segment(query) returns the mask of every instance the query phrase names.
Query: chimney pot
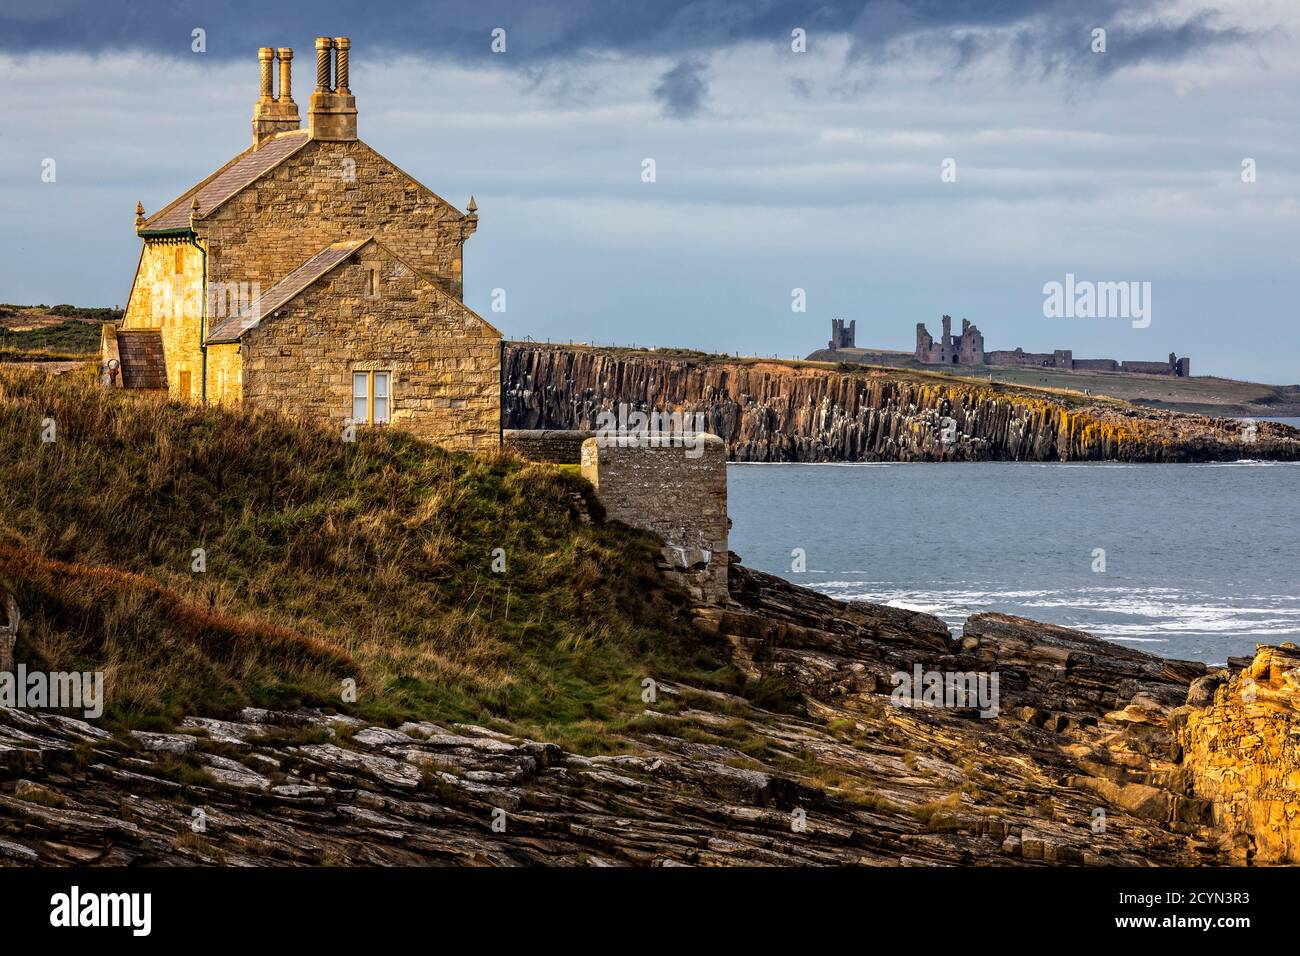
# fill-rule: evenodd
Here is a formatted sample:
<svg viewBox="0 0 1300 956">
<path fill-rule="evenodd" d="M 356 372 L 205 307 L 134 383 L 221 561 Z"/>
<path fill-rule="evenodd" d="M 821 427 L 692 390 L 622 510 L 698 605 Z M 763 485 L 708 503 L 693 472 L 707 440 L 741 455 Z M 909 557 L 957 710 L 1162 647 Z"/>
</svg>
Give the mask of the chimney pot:
<svg viewBox="0 0 1300 956">
<path fill-rule="evenodd" d="M 317 55 L 317 79 L 316 92 L 322 93 L 331 92 L 330 75 L 330 62 L 333 43 L 332 39 L 327 37 L 318 37 L 315 42 Z"/>
<path fill-rule="evenodd" d="M 272 91 L 273 73 L 272 65 L 275 55 L 273 48 L 259 48 L 258 55 L 260 70 L 260 99 L 266 103 L 273 99 Z"/>
<path fill-rule="evenodd" d="M 349 75 L 349 61 L 350 39 L 346 37 L 337 37 L 332 41 L 336 52 L 335 77 L 335 92 L 345 95 L 351 93 L 348 87 Z"/>
<path fill-rule="evenodd" d="M 279 48 L 278 53 L 280 68 L 280 87 L 277 102 L 292 104 L 293 100 L 292 96 L 291 65 L 294 51 L 290 48 Z"/>
</svg>

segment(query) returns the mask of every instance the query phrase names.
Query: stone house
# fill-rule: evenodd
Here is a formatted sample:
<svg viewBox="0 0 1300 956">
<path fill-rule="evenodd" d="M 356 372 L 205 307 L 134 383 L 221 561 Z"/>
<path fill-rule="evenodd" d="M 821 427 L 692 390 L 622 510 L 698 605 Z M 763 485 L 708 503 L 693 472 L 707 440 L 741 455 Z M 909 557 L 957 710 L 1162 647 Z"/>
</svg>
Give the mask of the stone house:
<svg viewBox="0 0 1300 956">
<path fill-rule="evenodd" d="M 292 49 L 259 49 L 261 89 L 253 111 L 252 145 L 147 219 L 137 203 L 136 229 L 144 244 L 122 322 L 104 327 L 101 348 L 104 382 L 113 387 L 167 391 L 172 398 L 280 411 L 335 424 L 396 425 L 452 448 L 470 450 L 499 445 L 501 333 L 463 304 L 463 245 L 478 225 L 472 196 L 464 214 L 357 138 L 356 101 L 348 86 L 350 41 L 346 38 L 317 38 L 317 86 L 311 96 L 307 128 L 302 129 L 291 87 Z"/>
</svg>

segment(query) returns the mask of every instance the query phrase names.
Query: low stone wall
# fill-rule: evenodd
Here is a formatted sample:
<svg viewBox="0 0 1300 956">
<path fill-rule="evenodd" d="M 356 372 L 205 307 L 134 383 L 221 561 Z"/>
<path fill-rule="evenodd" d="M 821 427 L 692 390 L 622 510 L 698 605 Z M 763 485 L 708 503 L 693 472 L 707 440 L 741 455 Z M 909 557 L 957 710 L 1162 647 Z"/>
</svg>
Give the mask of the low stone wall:
<svg viewBox="0 0 1300 956">
<path fill-rule="evenodd" d="M 991 366 L 1019 366 L 1042 367 L 1054 367 L 1056 359 L 1055 353 L 1030 353 L 1017 350 L 1001 350 L 984 352 L 984 364 Z"/>
<path fill-rule="evenodd" d="M 727 603 L 728 541 L 726 446 L 717 435 L 699 433 L 673 437 L 676 443 L 653 448 L 644 439 L 620 448 L 616 439 L 589 438 L 582 443 L 582 473 L 593 485 L 609 519 L 651 531 L 664 539 L 663 562 L 667 571 L 679 578 L 694 599 L 711 603 Z"/>
<path fill-rule="evenodd" d="M 545 430 L 505 429 L 502 433 L 502 447 L 532 460 L 561 464 L 578 464 L 581 460 L 583 442 L 596 434 L 590 430 Z"/>
<path fill-rule="evenodd" d="M 1167 375 L 1173 375 L 1175 370 L 1169 363 L 1165 362 L 1123 361 L 1120 367 L 1121 371 L 1128 373 Z"/>
</svg>

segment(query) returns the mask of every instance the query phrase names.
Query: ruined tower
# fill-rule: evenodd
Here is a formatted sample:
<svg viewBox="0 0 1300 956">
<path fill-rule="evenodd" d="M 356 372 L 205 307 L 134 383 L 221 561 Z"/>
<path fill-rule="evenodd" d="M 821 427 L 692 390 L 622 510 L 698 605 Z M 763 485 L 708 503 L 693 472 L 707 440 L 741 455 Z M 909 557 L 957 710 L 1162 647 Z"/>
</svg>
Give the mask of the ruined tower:
<svg viewBox="0 0 1300 956">
<path fill-rule="evenodd" d="M 827 347 L 832 351 L 842 348 L 855 349 L 856 325 L 856 320 L 851 320 L 846 328 L 844 320 L 834 318 L 831 323 L 832 327 L 831 338 Z"/>
</svg>

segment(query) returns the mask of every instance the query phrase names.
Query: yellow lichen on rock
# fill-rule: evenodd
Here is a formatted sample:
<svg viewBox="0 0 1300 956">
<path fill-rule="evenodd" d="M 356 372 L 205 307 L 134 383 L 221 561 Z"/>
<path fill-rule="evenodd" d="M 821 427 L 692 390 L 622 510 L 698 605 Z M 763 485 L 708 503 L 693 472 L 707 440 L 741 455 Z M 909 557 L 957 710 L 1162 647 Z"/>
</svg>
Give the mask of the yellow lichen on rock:
<svg viewBox="0 0 1300 956">
<path fill-rule="evenodd" d="M 1235 861 L 1245 863 L 1300 863 L 1300 649 L 1291 643 L 1278 647 L 1260 646 L 1252 664 L 1218 688 L 1208 707 L 1187 706 L 1179 712 L 1183 718 L 1177 734 L 1196 794 L 1212 801 L 1215 824 L 1224 831 Z"/>
</svg>

